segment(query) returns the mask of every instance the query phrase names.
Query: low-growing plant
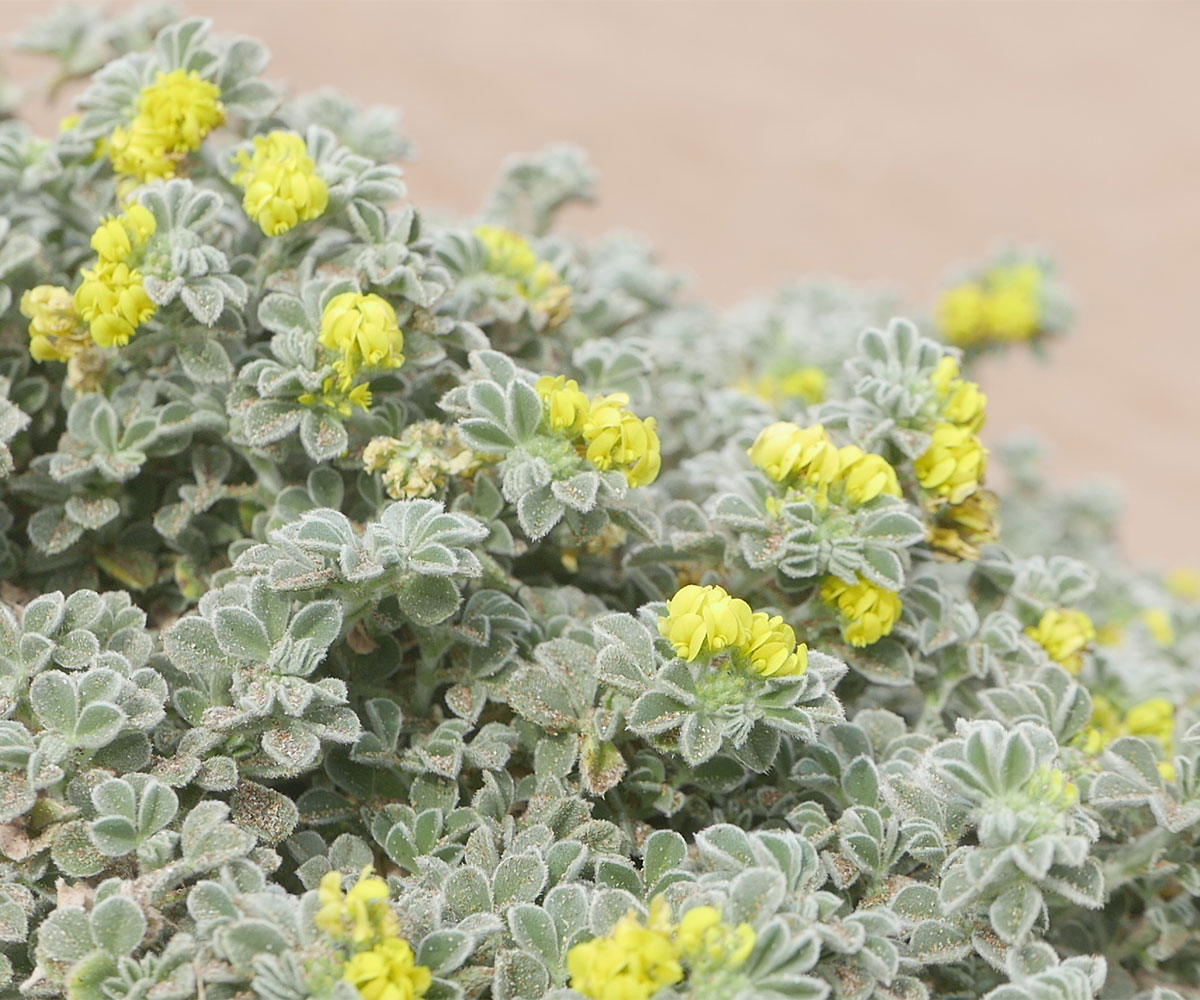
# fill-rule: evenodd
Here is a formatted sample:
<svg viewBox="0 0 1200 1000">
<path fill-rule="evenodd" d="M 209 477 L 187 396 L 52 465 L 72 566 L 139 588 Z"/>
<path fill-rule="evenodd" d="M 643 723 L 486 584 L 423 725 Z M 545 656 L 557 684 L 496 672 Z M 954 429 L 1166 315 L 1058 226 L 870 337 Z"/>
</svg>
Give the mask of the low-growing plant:
<svg viewBox="0 0 1200 1000">
<path fill-rule="evenodd" d="M 462 223 L 430 220 L 405 199 L 397 118 L 327 92 L 288 98 L 263 82 L 264 47 L 151 8 L 110 19 L 76 8 L 26 30 L 19 43 L 54 59 L 57 83 L 90 77 L 58 134 L 46 139 L 12 115 L 0 121 L 0 985 L 4 995 L 79 1000 L 415 1000 L 642 1000 L 1184 997 L 1200 985 L 1200 575 L 1131 570 L 1114 547 L 1115 504 L 1105 491 L 1048 492 L 1035 445 L 985 446 L 986 396 L 966 372 L 984 352 L 1025 345 L 1043 349 L 1069 326 L 1070 306 L 1048 259 L 1008 250 L 955 277 L 928 315 L 833 281 L 805 282 L 726 314 L 705 309 L 631 237 L 582 244 L 552 230 L 560 206 L 591 197 L 594 174 L 579 151 L 561 146 L 510 161 L 479 215 Z M 1007 466 L 1004 490 L 988 487 L 993 457 Z"/>
</svg>

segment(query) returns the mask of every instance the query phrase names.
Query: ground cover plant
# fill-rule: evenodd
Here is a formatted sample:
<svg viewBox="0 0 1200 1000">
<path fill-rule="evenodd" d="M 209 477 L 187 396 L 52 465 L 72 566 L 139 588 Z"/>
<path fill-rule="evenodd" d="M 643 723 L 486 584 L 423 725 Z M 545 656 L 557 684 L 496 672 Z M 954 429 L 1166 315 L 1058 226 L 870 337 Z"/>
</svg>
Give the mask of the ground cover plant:
<svg viewBox="0 0 1200 1000">
<path fill-rule="evenodd" d="M 25 29 L 19 44 L 47 56 L 57 85 L 82 79 L 77 112 L 46 137 L 21 122 L 15 89 L 0 89 L 0 935 L 3 995 L 81 1000 L 522 998 L 820 1000 L 1172 998 L 1193 995 L 1200 978 L 1200 677 L 1200 574 L 1145 572 L 1122 562 L 1113 539 L 1116 505 L 1107 490 L 1048 491 L 1037 445 L 987 440 L 985 395 L 969 373 L 981 354 L 1004 349 L 1052 351 L 1072 312 L 1048 259 L 1006 250 L 955 276 L 926 308 L 832 281 L 802 282 L 728 313 L 707 309 L 634 238 L 583 244 L 554 231 L 557 209 L 592 194 L 593 173 L 580 151 L 560 146 L 511 160 L 476 218 L 439 221 L 409 202 L 398 163 L 410 150 L 394 115 L 324 92 L 292 96 L 265 83 L 263 46 L 148 7 L 113 19 L 77 8 Z"/>
</svg>

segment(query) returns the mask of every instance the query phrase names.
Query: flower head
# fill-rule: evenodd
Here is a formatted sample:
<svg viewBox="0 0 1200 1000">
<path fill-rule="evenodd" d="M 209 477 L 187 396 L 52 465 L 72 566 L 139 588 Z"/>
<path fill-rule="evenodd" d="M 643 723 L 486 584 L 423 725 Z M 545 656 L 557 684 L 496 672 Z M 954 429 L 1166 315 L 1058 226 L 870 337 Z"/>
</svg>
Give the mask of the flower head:
<svg viewBox="0 0 1200 1000">
<path fill-rule="evenodd" d="M 342 890 L 342 873 L 336 870 L 326 873 L 319 884 L 318 898 L 321 905 L 314 918 L 318 927 L 332 937 L 359 945 L 366 945 L 382 937 L 396 936 L 399 932 L 398 920 L 388 904 L 390 894 L 386 881 L 373 874 L 373 867 L 367 866 L 362 871 L 354 886 L 347 893 Z"/>
<path fill-rule="evenodd" d="M 539 379 L 536 385 L 536 390 L 543 400 L 547 411 L 547 419 L 551 429 L 564 432 L 574 437 L 580 434 L 590 409 L 590 399 L 580 390 L 576 380 L 560 376 L 545 376 Z"/>
<path fill-rule="evenodd" d="M 62 286 L 42 285 L 25 291 L 20 302 L 20 311 L 29 320 L 30 354 L 37 361 L 57 361 L 66 362 L 88 346 L 88 332 L 80 325 L 80 318 L 75 309 L 72 292 Z"/>
<path fill-rule="evenodd" d="M 344 386 L 349 386 L 360 368 L 383 370 L 399 368 L 405 361 L 403 353 L 404 338 L 392 305 L 377 294 L 346 292 L 332 297 L 323 311 L 320 336 L 320 344 L 341 356 L 333 363 Z"/>
<path fill-rule="evenodd" d="M 902 495 L 894 467 L 880 455 L 865 452 L 851 444 L 838 450 L 839 473 L 838 478 L 850 500 L 857 504 L 865 504 L 884 494 L 895 497 Z"/>
<path fill-rule="evenodd" d="M 1082 747 L 1090 754 L 1097 754 L 1114 741 L 1123 737 L 1132 736 L 1155 740 L 1168 757 L 1174 752 L 1175 708 L 1170 701 L 1161 697 L 1152 698 L 1135 705 L 1123 713 L 1112 700 L 1102 694 L 1093 694 L 1092 699 L 1093 711 L 1090 723 L 1084 734 Z M 1158 762 L 1158 770 L 1166 780 L 1174 780 L 1176 770 L 1170 759 Z"/>
<path fill-rule="evenodd" d="M 816 404 L 824 401 L 827 391 L 828 377 L 823 369 L 813 366 L 806 366 L 793 369 L 781 375 L 768 373 L 763 375 L 753 382 L 748 384 L 746 388 L 770 403 L 779 404 L 790 399 L 801 399 L 810 404 Z"/>
<path fill-rule="evenodd" d="M 749 451 L 750 460 L 776 482 L 798 481 L 819 487 L 826 487 L 836 479 L 840 469 L 838 450 L 831 437 L 820 424 L 805 428 L 789 422 L 775 422 L 762 430 Z"/>
<path fill-rule="evenodd" d="M 141 204 L 136 202 L 129 205 L 120 216 L 111 216 L 105 219 L 93 234 L 90 243 L 102 264 L 128 263 L 143 250 L 157 228 L 157 222 L 153 214 Z"/>
<path fill-rule="evenodd" d="M 255 136 L 253 154 L 241 149 L 234 159 L 240 169 L 232 176 L 232 182 L 244 190 L 243 208 L 268 237 L 281 235 L 301 222 L 310 221 L 320 216 L 328 206 L 328 189 L 325 181 L 317 172 L 304 140 L 299 134 L 277 129 L 265 136 Z"/>
<path fill-rule="evenodd" d="M 659 619 L 659 632 L 671 642 L 680 658 L 693 662 L 702 652 L 719 652 L 731 647 L 739 647 L 746 644 L 751 634 L 752 614 L 750 607 L 744 600 L 732 597 L 720 586 L 712 585 L 708 586 L 688 585 L 679 590 L 667 604 L 667 616 Z"/>
<path fill-rule="evenodd" d="M 155 82 L 143 88 L 139 96 L 136 116 L 128 125 L 116 127 L 108 142 L 109 155 L 116 172 L 142 181 L 173 176 L 179 162 L 186 153 L 198 149 L 209 132 L 224 122 L 225 112 L 217 85 L 201 78 L 195 70 L 176 69 L 170 72 L 158 72 Z"/>
<path fill-rule="evenodd" d="M 1200 572 L 1194 569 L 1186 567 L 1178 567 L 1169 571 L 1165 577 L 1165 587 L 1171 595 L 1181 600 L 1192 602 L 1200 601 Z"/>
<path fill-rule="evenodd" d="M 528 241 L 515 232 L 496 226 L 483 225 L 476 228 L 475 235 L 483 245 L 487 254 L 486 271 L 508 281 L 516 295 L 528 301 L 531 307 L 545 315 L 549 328 L 557 327 L 569 317 L 571 310 L 571 289 L 549 262 L 540 260 Z"/>
<path fill-rule="evenodd" d="M 399 938 L 389 938 L 380 941 L 370 948 L 353 955 L 344 965 L 343 978 L 353 984 L 365 1000 L 417 1000 L 424 995 L 432 983 L 432 974 L 429 968 L 416 964 L 415 956 L 409 942 Z"/>
<path fill-rule="evenodd" d="M 668 908 L 659 896 L 652 904 L 649 920 L 644 924 L 632 914 L 622 917 L 609 934 L 572 947 L 566 956 L 571 988 L 592 1000 L 649 1000 L 661 989 L 683 980 L 684 970 L 679 960 L 679 949 L 672 937 Z"/>
<path fill-rule="evenodd" d="M 1096 631 L 1090 618 L 1081 611 L 1073 609 L 1057 609 L 1051 608 L 1044 613 L 1036 626 L 1026 628 L 1025 633 L 1041 646 L 1052 660 L 1056 661 L 1072 674 L 1078 674 L 1083 666 L 1082 652 L 1096 636 Z"/>
<path fill-rule="evenodd" d="M 603 397 L 597 397 L 593 400 L 580 428 L 580 435 L 586 444 L 585 457 L 594 465 L 601 470 L 618 469 L 624 473 L 630 486 L 639 487 L 653 483 L 661 468 L 661 450 L 654 417 L 640 418 L 627 408 L 628 396 L 618 393 Z"/>
<path fill-rule="evenodd" d="M 898 594 L 860 577 L 856 584 L 850 585 L 836 576 L 828 576 L 822 586 L 820 593 L 822 600 L 831 607 L 836 608 L 843 622 L 843 636 L 852 646 L 863 647 L 872 644 L 892 631 L 901 613 L 902 605 Z"/>
<path fill-rule="evenodd" d="M 806 644 L 798 644 L 793 628 L 784 622 L 781 616 L 770 616 L 764 612 L 755 612 L 751 615 L 749 634 L 741 648 L 752 669 L 764 677 L 802 676 L 805 672 L 808 664 L 808 652 Z"/>
<path fill-rule="evenodd" d="M 324 379 L 320 392 L 302 393 L 296 400 L 305 406 L 322 407 L 337 413 L 344 418 L 350 417 L 356 407 L 368 412 L 373 401 L 369 383 L 365 382 L 349 387 L 338 377 L 331 375 Z"/>
<path fill-rule="evenodd" d="M 82 269 L 83 281 L 74 293 L 74 307 L 81 318 L 89 324 L 92 340 L 101 347 L 126 346 L 138 326 L 151 319 L 157 307 L 145 290 L 141 273 L 123 263 L 112 264 L 101 262 L 96 269 Z"/>
<path fill-rule="evenodd" d="M 978 346 L 993 342 L 1008 342 L 1030 340 L 1042 331 L 1042 270 L 1033 262 L 993 267 L 976 279 L 964 282 L 945 291 L 939 300 L 936 311 L 936 321 L 950 342 L 965 347 Z"/>
<path fill-rule="evenodd" d="M 929 447 L 915 462 L 914 467 L 921 486 L 952 504 L 960 503 L 978 488 L 986 469 L 986 452 L 978 438 L 969 428 L 949 423 L 942 423 L 935 426 Z"/>
<path fill-rule="evenodd" d="M 734 927 L 724 923 L 718 910 L 711 906 L 697 906 L 685 913 L 675 931 L 675 941 L 684 960 L 693 971 L 712 972 L 737 969 L 749 958 L 758 937 L 750 924 L 742 923 Z"/>
<path fill-rule="evenodd" d="M 949 356 L 942 358 L 931 379 L 939 400 L 939 416 L 943 421 L 978 432 L 985 422 L 987 398 L 980 389 L 978 383 L 960 378 L 958 361 Z"/>
</svg>

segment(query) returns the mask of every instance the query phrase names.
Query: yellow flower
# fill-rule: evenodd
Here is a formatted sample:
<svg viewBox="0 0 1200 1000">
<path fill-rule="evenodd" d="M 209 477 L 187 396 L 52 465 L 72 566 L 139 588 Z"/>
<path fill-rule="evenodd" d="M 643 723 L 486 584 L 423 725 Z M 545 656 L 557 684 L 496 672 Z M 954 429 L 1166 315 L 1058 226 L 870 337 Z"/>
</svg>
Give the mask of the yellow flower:
<svg viewBox="0 0 1200 1000">
<path fill-rule="evenodd" d="M 281 235 L 303 221 L 310 221 L 320 216 L 328 207 L 328 189 L 324 180 L 316 171 L 314 162 L 308 153 L 304 138 L 296 133 L 276 130 L 267 135 L 254 137 L 254 150 L 252 155 L 246 150 L 239 151 L 234 160 L 241 168 L 232 176 L 232 182 L 244 190 L 243 207 L 246 214 L 258 223 L 264 234 L 271 236 Z"/>
<path fill-rule="evenodd" d="M 198 149 L 209 132 L 224 122 L 225 114 L 217 85 L 201 78 L 195 70 L 178 69 L 167 73 L 159 71 L 154 83 L 144 87 L 139 96 L 136 115 L 130 125 L 115 128 L 108 145 L 110 158 L 117 173 L 143 180 L 173 176 L 178 163 L 186 153 Z"/>
<path fill-rule="evenodd" d="M 1047 805 L 1060 810 L 1065 810 L 1078 802 L 1079 794 L 1077 786 L 1072 782 L 1068 781 L 1063 771 L 1056 767 L 1042 766 L 1030 779 L 1026 789 L 1032 796 Z"/>
<path fill-rule="evenodd" d="M 1123 716 L 1115 704 L 1106 696 L 1093 694 L 1093 712 L 1088 729 L 1085 731 L 1083 745 L 1086 753 L 1097 754 L 1115 740 L 1127 736 L 1149 738 L 1158 742 L 1166 755 L 1172 754 L 1174 747 L 1175 708 L 1167 699 L 1159 697 L 1149 699 L 1131 708 Z M 1168 782 L 1175 779 L 1174 765 L 1168 760 L 1158 762 L 1158 771 Z"/>
<path fill-rule="evenodd" d="M 826 395 L 828 378 L 824 370 L 818 367 L 807 366 L 792 370 L 781 376 L 768 373 L 761 376 L 754 383 L 742 383 L 742 387 L 769 402 L 777 405 L 789 399 L 802 399 L 811 404 L 821 403 Z"/>
<path fill-rule="evenodd" d="M 369 383 L 361 383 L 347 390 L 341 379 L 334 376 L 330 376 L 323 380 L 321 391 L 301 394 L 296 400 L 304 406 L 321 406 L 336 412 L 344 418 L 351 416 L 355 405 L 365 411 L 369 411 L 372 401 L 372 396 Z"/>
<path fill-rule="evenodd" d="M 953 504 L 959 504 L 978 488 L 986 468 L 986 452 L 978 438 L 970 429 L 949 423 L 941 423 L 934 428 L 929 448 L 916 461 L 914 467 L 921 486 Z"/>
<path fill-rule="evenodd" d="M 424 995 L 432 983 L 432 972 L 425 966 L 417 965 L 411 946 L 403 939 L 395 938 L 381 941 L 368 950 L 358 952 L 346 962 L 343 971 L 343 978 L 353 984 L 365 1000 L 416 1000 Z"/>
<path fill-rule="evenodd" d="M 944 332 L 951 343 L 962 346 L 973 344 L 980 338 L 986 307 L 986 297 L 983 289 L 977 282 L 968 282 L 949 289 L 940 296 L 936 311 L 938 325 Z"/>
<path fill-rule="evenodd" d="M 1035 265 L 1026 264 L 994 269 L 988 276 L 989 292 L 985 307 L 985 324 L 992 336 L 999 340 L 1017 341 L 1031 339 L 1040 330 L 1041 314 L 1040 300 L 1041 272 Z"/>
<path fill-rule="evenodd" d="M 157 308 L 145 290 L 141 273 L 124 263 L 100 263 L 94 270 L 82 269 L 83 280 L 74 293 L 74 307 L 79 316 L 89 324 L 92 339 L 101 347 L 123 346 L 127 344 L 138 326 L 150 319 Z"/>
<path fill-rule="evenodd" d="M 609 934 L 572 947 L 566 956 L 571 988 L 592 1000 L 650 1000 L 660 989 L 680 982 L 684 976 L 677 946 L 672 937 L 668 906 L 658 896 L 652 904 L 649 920 L 644 925 L 632 914 L 623 917 Z"/>
<path fill-rule="evenodd" d="M 576 381 L 561 376 L 543 376 L 536 384 L 536 390 L 546 404 L 550 428 L 575 436 L 580 434 L 591 405 L 587 396 L 580 390 Z"/>
<path fill-rule="evenodd" d="M 661 450 L 654 417 L 640 419 L 627 408 L 628 398 L 624 393 L 594 398 L 579 432 L 586 443 L 585 457 L 601 470 L 618 469 L 624 473 L 630 487 L 641 487 L 654 482 L 661 468 Z"/>
<path fill-rule="evenodd" d="M 931 380 L 940 400 L 940 418 L 946 422 L 978 432 L 985 422 L 987 397 L 981 391 L 977 383 L 959 378 L 959 367 L 956 360 L 948 356 L 942 358 Z"/>
<path fill-rule="evenodd" d="M 750 460 L 776 482 L 798 479 L 815 486 L 826 487 L 836 479 L 840 468 L 837 446 L 820 423 L 804 429 L 791 422 L 775 422 L 762 430 L 749 451 Z"/>
<path fill-rule="evenodd" d="M 334 364 L 344 388 L 348 386 L 360 368 L 377 369 L 396 369 L 404 363 L 405 358 L 402 352 L 404 341 L 393 306 L 378 295 L 346 292 L 332 298 L 323 311 L 320 338 L 320 344 L 342 356 Z"/>
<path fill-rule="evenodd" d="M 111 216 L 104 220 L 93 234 L 90 243 L 92 249 L 96 251 L 101 264 L 129 263 L 145 246 L 156 231 L 157 223 L 152 213 L 140 203 L 134 202 L 128 206 L 120 216 Z"/>
<path fill-rule="evenodd" d="M 1175 642 L 1175 633 L 1170 614 L 1166 609 L 1160 607 L 1143 609 L 1139 617 L 1151 634 L 1157 644 L 1166 648 Z"/>
<path fill-rule="evenodd" d="M 733 598 L 720 586 L 712 585 L 708 586 L 688 585 L 679 590 L 667 604 L 667 615 L 659 619 L 658 626 L 660 633 L 672 643 L 679 657 L 691 662 L 703 652 L 719 652 L 727 648 L 745 646 L 751 634 L 752 614 L 749 604 L 738 598 Z"/>
<path fill-rule="evenodd" d="M 314 918 L 316 925 L 332 937 L 359 945 L 366 945 L 382 937 L 393 937 L 399 934 L 399 922 L 388 904 L 390 893 L 385 880 L 373 874 L 373 867 L 369 865 L 364 868 L 355 884 L 347 894 L 342 892 L 342 874 L 336 870 L 326 873 L 319 884 L 318 899 L 321 905 Z"/>
<path fill-rule="evenodd" d="M 880 455 L 865 452 L 851 444 L 838 450 L 839 478 L 848 497 L 856 504 L 865 504 L 883 494 L 898 497 L 902 495 L 895 469 Z"/>
<path fill-rule="evenodd" d="M 1096 634 L 1093 624 L 1087 615 L 1075 609 L 1049 609 L 1042 616 L 1037 626 L 1025 628 L 1025 633 L 1042 646 L 1052 660 L 1056 661 L 1072 674 L 1078 674 L 1083 666 L 1082 652 Z"/>
<path fill-rule="evenodd" d="M 756 942 L 756 934 L 748 924 L 742 923 L 734 927 L 724 923 L 718 910 L 712 906 L 702 905 L 689 910 L 680 921 L 675 932 L 675 941 L 682 957 L 693 971 L 706 972 L 737 969 L 749 958 Z"/>
<path fill-rule="evenodd" d="M 902 603 L 898 594 L 860 577 L 856 584 L 850 586 L 836 576 L 828 576 L 822 585 L 820 595 L 826 604 L 837 609 L 843 622 L 843 637 L 854 647 L 864 647 L 891 633 L 901 613 Z"/>
<path fill-rule="evenodd" d="M 1193 602 L 1200 601 L 1200 573 L 1193 568 L 1178 567 L 1167 572 L 1164 583 L 1169 593 L 1176 598 Z"/>
<path fill-rule="evenodd" d="M 535 251 L 523 237 L 509 230 L 489 225 L 476 227 L 475 234 L 487 251 L 487 271 L 511 281 L 514 293 L 527 300 L 532 307 L 545 314 L 549 328 L 557 327 L 569 317 L 571 310 L 571 288 L 564 283 L 560 275 L 548 262 L 539 260 Z"/>
<path fill-rule="evenodd" d="M 998 497 L 989 490 L 980 488 L 960 503 L 941 505 L 936 512 L 937 520 L 930 529 L 929 540 L 931 546 L 943 556 L 954 559 L 973 560 L 978 558 L 981 546 L 995 541 L 999 532 L 996 520 L 999 504 Z"/>
<path fill-rule="evenodd" d="M 740 648 L 753 670 L 763 676 L 800 676 L 805 673 L 808 663 L 808 652 L 805 644 L 798 644 L 793 628 L 784 622 L 781 616 L 772 617 L 764 612 L 753 612 L 748 637 Z"/>
<path fill-rule="evenodd" d="M 965 282 L 949 289 L 942 294 L 936 307 L 936 321 L 950 342 L 962 346 L 975 346 L 991 342 L 1031 340 L 1042 328 L 1041 289 L 1043 276 L 1039 266 L 1029 263 L 993 267 L 979 279 Z"/>
<path fill-rule="evenodd" d="M 75 310 L 72 293 L 62 286 L 42 285 L 25 291 L 20 302 L 20 312 L 29 319 L 30 353 L 35 360 L 68 362 L 88 345 L 88 333 L 80 326 L 80 318 Z"/>
</svg>

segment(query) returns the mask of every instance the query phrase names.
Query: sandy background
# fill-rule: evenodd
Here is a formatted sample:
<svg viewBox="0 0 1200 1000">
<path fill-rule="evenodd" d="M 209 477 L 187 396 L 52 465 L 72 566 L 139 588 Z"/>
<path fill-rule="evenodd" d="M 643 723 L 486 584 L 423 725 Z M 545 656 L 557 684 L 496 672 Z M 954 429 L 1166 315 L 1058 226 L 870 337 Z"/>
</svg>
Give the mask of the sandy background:
<svg viewBox="0 0 1200 1000">
<path fill-rule="evenodd" d="M 414 202 L 474 210 L 505 155 L 565 138 L 587 147 L 601 175 L 599 204 L 570 213 L 567 226 L 587 235 L 617 226 L 648 235 L 669 265 L 692 272 L 698 294 L 723 305 L 795 275 L 818 272 L 895 285 L 914 302 L 927 302 L 947 266 L 977 257 L 1000 240 L 1035 243 L 1054 251 L 1081 307 L 1077 332 L 1054 349 L 1050 367 L 1021 356 L 991 364 L 984 373 L 992 413 L 985 438 L 1034 426 L 1052 443 L 1053 476 L 1064 484 L 1103 474 L 1118 480 L 1128 499 L 1125 547 L 1142 562 L 1200 564 L 1196 459 L 1200 404 L 1197 290 L 1200 286 L 1200 3 L 851 2 L 845 3 L 447 2 L 191 0 L 181 7 L 213 17 L 221 31 L 255 34 L 274 50 L 271 77 L 303 88 L 331 82 L 362 101 L 400 105 L 421 158 L 407 170 Z M 0 0 L 5 32 L 49 6 L 39 0 Z M 18 58 L 11 67 L 26 76 L 31 64 Z"/>
</svg>

